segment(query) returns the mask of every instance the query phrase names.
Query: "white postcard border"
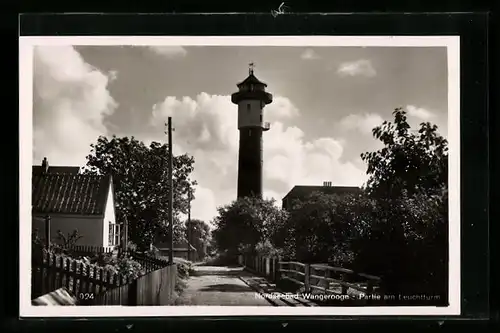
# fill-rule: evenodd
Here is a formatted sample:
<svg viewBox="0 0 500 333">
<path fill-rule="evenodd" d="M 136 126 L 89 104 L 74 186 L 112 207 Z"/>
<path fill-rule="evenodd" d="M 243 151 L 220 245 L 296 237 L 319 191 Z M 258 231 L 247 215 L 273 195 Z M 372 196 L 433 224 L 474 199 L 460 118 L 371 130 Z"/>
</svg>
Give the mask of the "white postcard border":
<svg viewBox="0 0 500 333">
<path fill-rule="evenodd" d="M 19 37 L 20 80 L 19 101 L 20 105 L 19 120 L 20 169 L 19 190 L 20 209 L 19 213 L 20 221 L 31 221 L 31 180 L 33 133 L 33 47 L 37 45 L 149 45 L 192 46 L 196 45 L 213 46 L 219 45 L 234 46 L 273 46 L 356 47 L 447 47 L 448 61 L 448 130 L 449 154 L 449 307 L 443 307 L 272 307 L 220 306 L 75 306 L 46 307 L 31 305 L 31 279 L 30 274 L 31 240 L 31 223 L 20 223 L 19 247 L 20 253 L 19 263 L 20 283 L 20 317 L 174 317 L 197 316 L 335 316 L 440 315 L 459 315 L 461 302 L 460 289 L 460 106 L 460 36 L 257 36 L 215 36 L 211 37 L 177 36 L 148 37 L 136 36 L 117 37 L 100 36 L 98 37 Z"/>
</svg>

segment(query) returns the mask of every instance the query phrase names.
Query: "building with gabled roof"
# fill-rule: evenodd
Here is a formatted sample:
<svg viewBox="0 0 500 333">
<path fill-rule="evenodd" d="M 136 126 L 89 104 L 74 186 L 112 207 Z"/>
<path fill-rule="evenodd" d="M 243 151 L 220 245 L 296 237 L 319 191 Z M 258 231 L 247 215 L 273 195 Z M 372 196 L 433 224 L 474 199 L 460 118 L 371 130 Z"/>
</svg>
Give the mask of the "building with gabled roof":
<svg viewBox="0 0 500 333">
<path fill-rule="evenodd" d="M 112 177 L 108 175 L 93 175 L 81 174 L 78 167 L 58 166 L 49 168 L 47 159 L 45 157 L 42 166 L 33 166 L 32 181 L 32 223 L 33 231 L 37 230 L 39 238 L 45 238 L 46 217 L 50 217 L 50 234 L 51 242 L 58 242 L 58 233 L 59 229 L 65 236 L 76 230 L 82 237 L 76 245 L 112 248 L 120 245 L 120 227 L 116 220 L 115 211 L 115 201 Z"/>
</svg>

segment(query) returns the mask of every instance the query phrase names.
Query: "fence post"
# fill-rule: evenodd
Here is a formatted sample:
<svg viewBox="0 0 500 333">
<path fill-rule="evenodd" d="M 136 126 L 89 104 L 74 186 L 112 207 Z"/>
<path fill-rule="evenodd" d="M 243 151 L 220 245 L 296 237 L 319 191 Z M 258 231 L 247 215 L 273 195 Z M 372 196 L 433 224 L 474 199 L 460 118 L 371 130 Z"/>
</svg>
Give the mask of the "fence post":
<svg viewBox="0 0 500 333">
<path fill-rule="evenodd" d="M 324 273 L 325 279 L 325 294 L 326 294 L 330 286 L 330 281 L 328 280 L 330 277 L 330 271 L 327 269 L 325 269 L 325 275 Z"/>
<path fill-rule="evenodd" d="M 275 266 L 274 264 L 275 269 L 275 273 L 274 277 L 276 282 L 278 282 L 280 279 L 281 271 L 280 273 L 281 266 L 280 262 L 280 258 L 275 258 Z"/>
<path fill-rule="evenodd" d="M 367 288 L 366 293 L 369 297 L 368 298 L 367 304 L 371 304 L 372 302 L 371 303 L 372 298 L 370 296 L 372 295 L 373 291 L 373 282 L 370 280 L 368 280 L 367 284 Z"/>
<path fill-rule="evenodd" d="M 51 248 L 50 247 L 50 232 L 51 222 L 51 218 L 50 216 L 46 216 L 45 221 L 45 240 L 46 244 L 45 244 L 47 249 Z"/>
<path fill-rule="evenodd" d="M 135 279 L 129 284 L 128 295 L 128 300 L 127 305 L 132 306 L 137 306 L 138 300 L 137 301 L 138 286 L 137 279 Z"/>
<path fill-rule="evenodd" d="M 304 282 L 305 292 L 308 293 L 310 292 L 310 264 L 305 264 L 304 269 Z"/>
<path fill-rule="evenodd" d="M 348 290 L 348 287 L 343 284 L 341 284 L 341 293 L 342 295 L 346 295 Z M 341 273 L 341 281 L 343 282 L 347 281 L 346 280 L 344 272 L 342 275 Z"/>
</svg>

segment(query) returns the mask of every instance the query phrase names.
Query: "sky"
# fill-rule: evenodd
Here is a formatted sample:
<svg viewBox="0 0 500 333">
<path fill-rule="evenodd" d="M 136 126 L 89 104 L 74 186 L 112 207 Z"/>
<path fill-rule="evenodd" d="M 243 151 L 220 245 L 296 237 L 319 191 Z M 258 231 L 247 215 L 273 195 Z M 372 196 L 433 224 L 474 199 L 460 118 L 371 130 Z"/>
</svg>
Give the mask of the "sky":
<svg viewBox="0 0 500 333">
<path fill-rule="evenodd" d="M 360 158 L 361 153 L 380 149 L 380 143 L 373 138 L 371 130 L 385 120 L 392 120 L 391 113 L 397 107 L 406 108 L 412 128 L 426 120 L 438 125 L 440 134 L 447 137 L 448 93 L 447 53 L 445 47 L 376 47 L 166 46 L 101 46 L 36 46 L 34 53 L 33 81 L 33 158 L 36 165 L 46 156 L 50 165 L 84 166 L 92 144 L 101 135 L 133 136 L 147 144 L 153 141 L 166 142 L 164 123 L 170 115 L 173 123 L 174 154 L 187 153 L 195 158 L 193 178 L 198 182 L 192 207 L 192 216 L 209 222 L 217 213 L 217 207 L 229 203 L 236 198 L 238 147 L 237 106 L 231 103 L 230 95 L 237 90 L 236 84 L 248 77 L 248 63 L 255 62 L 254 74 L 268 85 L 267 89 L 274 97 L 274 101 L 264 109 L 264 121 L 271 122 L 271 129 L 264 133 L 264 197 L 277 199 L 277 204 L 296 185 L 319 185 L 330 180 L 334 186 L 360 186 L 367 180 L 366 165 Z"/>
</svg>

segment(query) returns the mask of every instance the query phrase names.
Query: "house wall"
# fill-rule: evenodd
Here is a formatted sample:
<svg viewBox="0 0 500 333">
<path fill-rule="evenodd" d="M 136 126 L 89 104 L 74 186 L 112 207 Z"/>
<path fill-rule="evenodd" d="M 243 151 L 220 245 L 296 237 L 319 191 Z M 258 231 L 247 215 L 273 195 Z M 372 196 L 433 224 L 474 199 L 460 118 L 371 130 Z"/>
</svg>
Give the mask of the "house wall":
<svg viewBox="0 0 500 333">
<path fill-rule="evenodd" d="M 104 245 L 102 246 L 109 246 L 109 225 L 112 224 L 116 223 L 115 206 L 113 192 L 113 185 L 111 184 L 109 188 L 104 217 L 104 223 L 102 224 L 103 228 L 102 233 L 103 237 L 102 242 Z"/>
<path fill-rule="evenodd" d="M 66 236 L 71 233 L 76 229 L 82 237 L 75 245 L 106 246 L 103 242 L 103 217 L 87 216 L 64 215 L 56 214 L 51 214 L 50 230 L 51 242 L 57 242 L 58 234 L 59 229 Z M 44 219 L 45 215 L 35 215 L 32 220 L 32 230 L 38 229 L 38 234 L 40 238 L 45 239 L 45 223 Z"/>
</svg>

